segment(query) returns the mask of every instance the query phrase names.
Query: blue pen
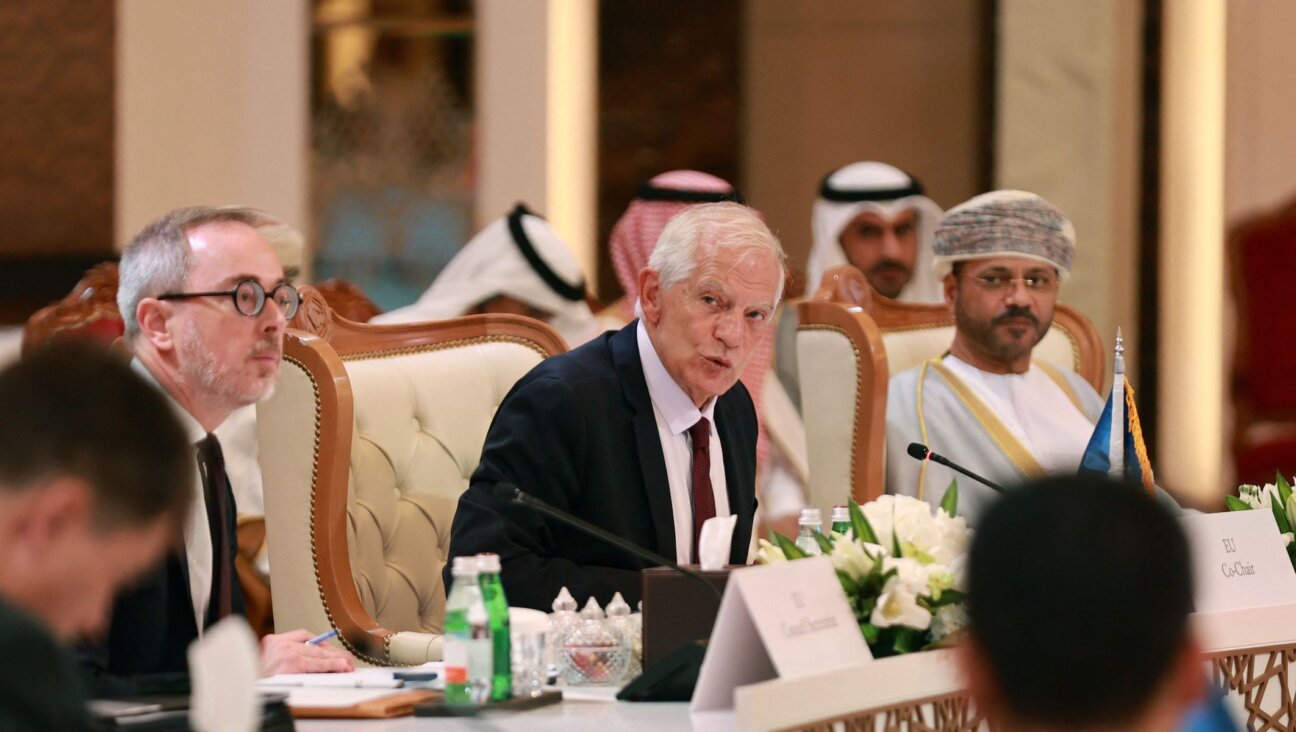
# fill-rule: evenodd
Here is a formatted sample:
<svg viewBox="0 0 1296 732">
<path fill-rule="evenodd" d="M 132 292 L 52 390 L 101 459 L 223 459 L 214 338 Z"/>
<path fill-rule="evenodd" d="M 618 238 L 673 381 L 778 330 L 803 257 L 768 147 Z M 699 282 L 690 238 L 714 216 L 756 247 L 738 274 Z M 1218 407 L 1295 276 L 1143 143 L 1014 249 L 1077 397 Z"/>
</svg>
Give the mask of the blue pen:
<svg viewBox="0 0 1296 732">
<path fill-rule="evenodd" d="M 338 631 L 334 629 L 316 636 L 305 642 L 305 645 L 318 645 L 334 638 L 338 636 Z"/>
</svg>

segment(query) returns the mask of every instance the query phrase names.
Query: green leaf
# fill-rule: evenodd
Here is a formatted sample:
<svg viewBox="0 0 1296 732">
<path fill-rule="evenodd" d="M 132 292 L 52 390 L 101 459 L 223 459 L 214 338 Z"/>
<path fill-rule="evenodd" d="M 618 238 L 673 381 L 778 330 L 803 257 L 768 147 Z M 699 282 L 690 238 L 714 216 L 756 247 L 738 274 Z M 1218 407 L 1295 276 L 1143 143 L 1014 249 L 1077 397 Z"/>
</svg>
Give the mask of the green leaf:
<svg viewBox="0 0 1296 732">
<path fill-rule="evenodd" d="M 821 532 L 817 530 L 814 533 L 814 537 L 821 551 L 824 555 L 828 555 L 832 553 L 833 549 L 833 543 L 832 539 L 826 536 Z"/>
<path fill-rule="evenodd" d="M 790 539 L 777 532 L 772 532 L 776 543 L 783 552 L 786 558 L 790 560 L 802 559 L 807 557 L 808 555 Z"/>
<path fill-rule="evenodd" d="M 1246 503 L 1237 497 L 1230 495 L 1225 496 L 1226 505 L 1230 511 L 1239 511 L 1250 510 L 1251 507 Z"/>
<path fill-rule="evenodd" d="M 944 606 L 961 603 L 966 599 L 965 593 L 952 589 L 941 590 L 939 599 L 932 599 L 926 603 L 930 609 L 934 610 Z"/>
<path fill-rule="evenodd" d="M 1281 472 L 1276 472 L 1276 485 L 1281 502 L 1285 506 L 1292 493 L 1292 488 Z"/>
<path fill-rule="evenodd" d="M 924 632 L 911 628 L 901 626 L 896 628 L 894 643 L 894 649 L 899 653 L 909 653 L 919 650 L 923 644 L 923 638 Z"/>
<path fill-rule="evenodd" d="M 849 510 L 853 531 L 857 539 L 875 545 L 879 543 L 877 536 L 858 504 L 852 497 L 849 501 Z"/>
<path fill-rule="evenodd" d="M 860 629 L 867 643 L 872 644 L 877 642 L 879 635 L 879 629 L 871 623 L 860 623 Z"/>
<path fill-rule="evenodd" d="M 952 518 L 957 515 L 958 490 L 957 479 L 952 479 L 947 489 L 940 502 L 940 507 L 946 514 Z"/>
<path fill-rule="evenodd" d="M 899 541 L 893 515 L 892 532 L 892 548 L 893 554 L 891 555 L 897 559 L 903 557 L 902 549 Z"/>
<path fill-rule="evenodd" d="M 838 569 L 836 572 L 839 582 L 848 598 L 857 597 L 861 591 L 860 585 L 843 570 Z"/>
<path fill-rule="evenodd" d="M 1275 501 L 1271 501 L 1271 508 L 1280 532 L 1281 533 L 1287 533 L 1293 531 L 1283 508 Z"/>
</svg>

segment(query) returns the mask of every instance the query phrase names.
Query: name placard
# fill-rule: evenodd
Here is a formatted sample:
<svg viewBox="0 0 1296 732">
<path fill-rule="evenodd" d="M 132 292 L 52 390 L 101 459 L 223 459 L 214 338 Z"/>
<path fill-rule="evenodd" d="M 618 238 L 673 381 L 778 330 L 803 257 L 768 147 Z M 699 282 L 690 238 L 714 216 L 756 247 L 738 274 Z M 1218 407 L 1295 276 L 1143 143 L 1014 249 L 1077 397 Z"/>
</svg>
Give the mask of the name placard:
<svg viewBox="0 0 1296 732">
<path fill-rule="evenodd" d="M 1191 542 L 1194 567 L 1195 607 L 1196 612 L 1215 612 L 1281 604 L 1296 603 L 1296 577 L 1271 511 L 1257 510 L 1185 515 L 1182 520 Z"/>
<path fill-rule="evenodd" d="M 690 705 L 693 711 L 732 709 L 736 687 L 777 677 L 788 678 L 812 675 L 872 659 L 829 559 L 820 557 L 736 570 L 730 576 Z"/>
</svg>

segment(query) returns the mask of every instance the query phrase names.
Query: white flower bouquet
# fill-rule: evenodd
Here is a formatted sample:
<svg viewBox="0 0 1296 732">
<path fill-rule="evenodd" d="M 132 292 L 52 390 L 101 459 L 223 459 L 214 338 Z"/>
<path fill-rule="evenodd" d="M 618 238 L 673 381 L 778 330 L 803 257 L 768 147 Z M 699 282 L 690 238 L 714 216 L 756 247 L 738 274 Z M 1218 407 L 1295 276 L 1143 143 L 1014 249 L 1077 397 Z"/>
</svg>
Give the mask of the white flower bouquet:
<svg viewBox="0 0 1296 732">
<path fill-rule="evenodd" d="M 957 485 L 952 483 L 936 511 L 925 502 L 911 497 L 886 495 L 862 506 L 850 500 L 851 535 L 816 533 L 815 538 L 823 555 L 830 557 L 859 626 L 875 658 L 928 649 L 938 643 L 966 624 L 963 587 L 965 559 L 972 534 L 963 517 L 956 517 Z M 803 558 L 809 555 L 788 538 L 774 532 L 775 543 L 761 539 L 757 562 L 767 564 Z"/>
<path fill-rule="evenodd" d="M 1278 529 L 1282 536 L 1291 562 L 1296 567 L 1296 508 L 1296 498 L 1291 485 L 1281 473 L 1277 473 L 1275 483 L 1258 486 L 1250 484 L 1239 485 L 1237 497 L 1229 495 L 1225 497 L 1228 509 L 1233 511 L 1258 509 L 1272 512 Z"/>
</svg>

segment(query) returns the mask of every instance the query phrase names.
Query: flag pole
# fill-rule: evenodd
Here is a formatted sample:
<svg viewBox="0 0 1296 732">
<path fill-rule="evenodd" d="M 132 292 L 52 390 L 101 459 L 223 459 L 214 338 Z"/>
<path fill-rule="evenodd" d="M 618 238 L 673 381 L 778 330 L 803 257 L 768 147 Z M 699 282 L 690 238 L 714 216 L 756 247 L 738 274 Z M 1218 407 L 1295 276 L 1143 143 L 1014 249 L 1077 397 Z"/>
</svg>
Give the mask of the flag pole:
<svg viewBox="0 0 1296 732">
<path fill-rule="evenodd" d="M 1112 392 L 1111 396 L 1112 412 L 1109 448 L 1110 464 L 1109 475 L 1117 481 L 1125 478 L 1124 442 L 1126 420 L 1125 411 L 1125 364 L 1123 339 L 1121 329 L 1118 327 L 1115 341 Z"/>
</svg>

